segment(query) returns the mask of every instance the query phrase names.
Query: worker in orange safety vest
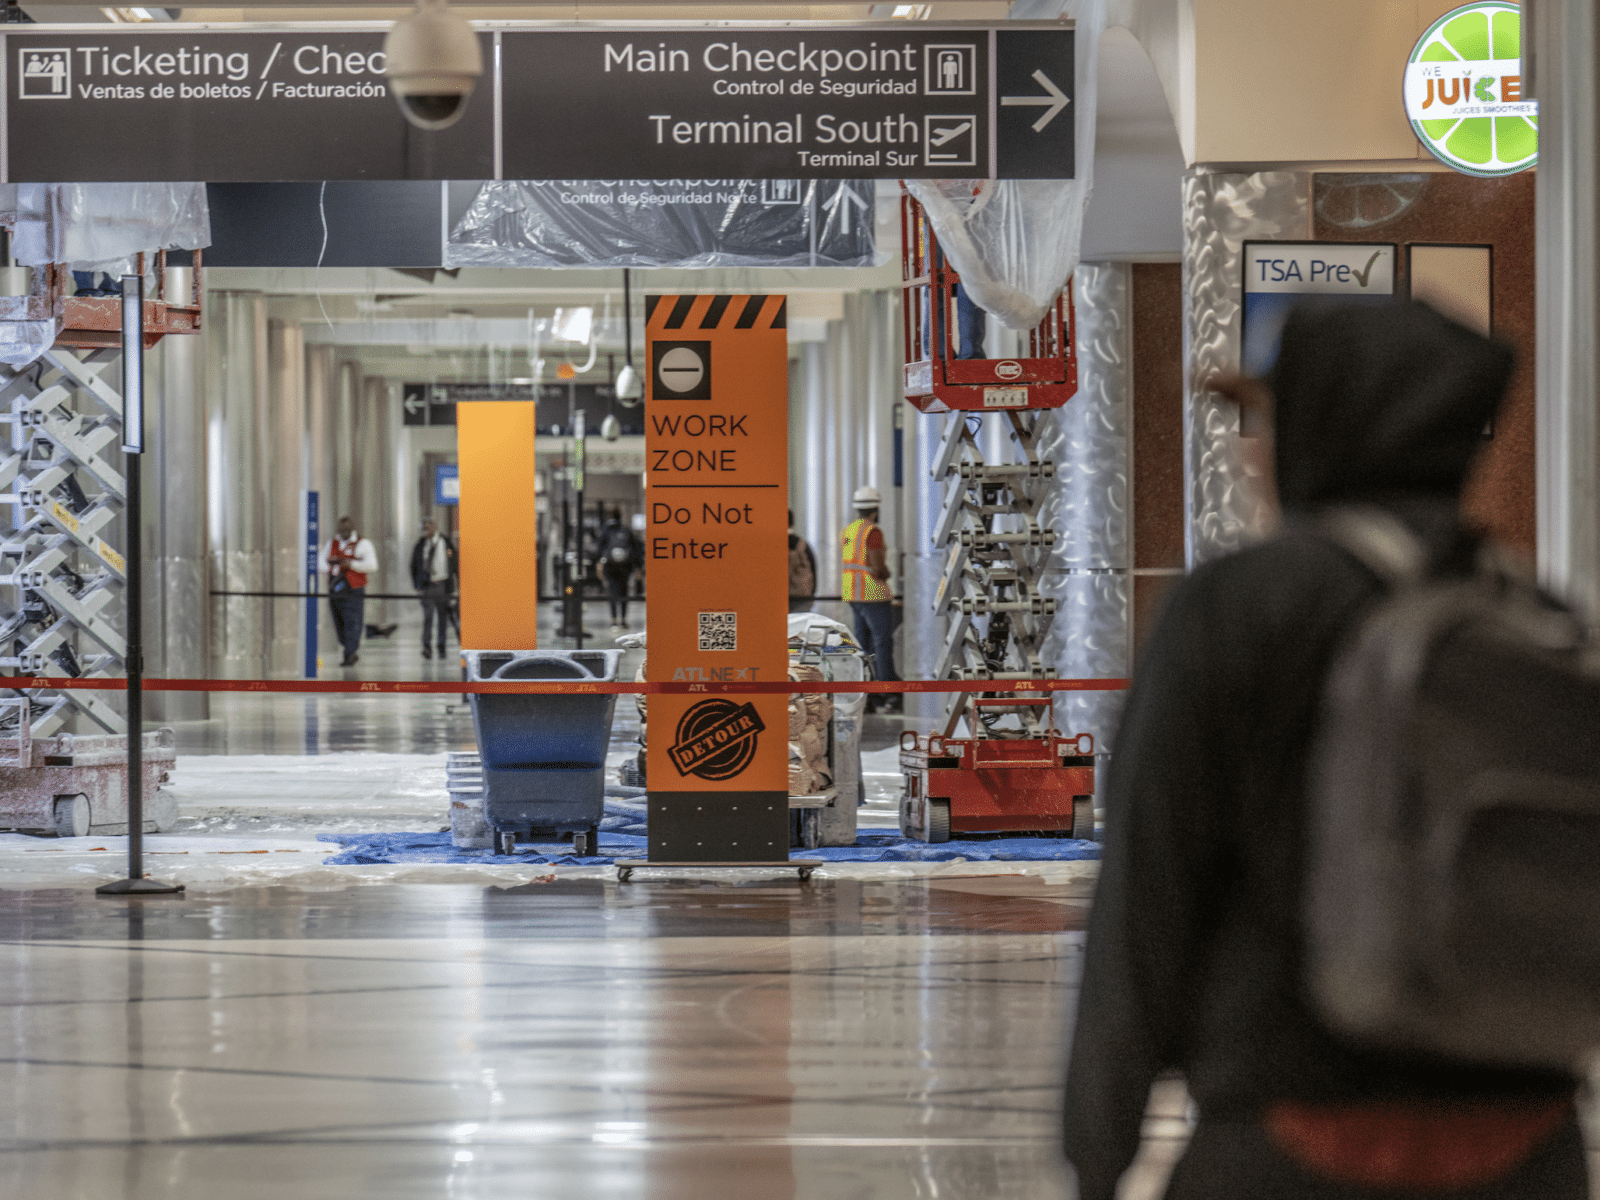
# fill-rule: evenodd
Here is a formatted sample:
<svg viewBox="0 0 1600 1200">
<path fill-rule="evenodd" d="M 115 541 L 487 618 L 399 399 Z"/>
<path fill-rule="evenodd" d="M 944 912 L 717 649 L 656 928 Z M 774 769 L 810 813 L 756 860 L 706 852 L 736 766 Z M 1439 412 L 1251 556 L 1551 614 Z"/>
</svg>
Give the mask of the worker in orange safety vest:
<svg viewBox="0 0 1600 1200">
<path fill-rule="evenodd" d="M 841 578 L 842 598 L 851 603 L 857 640 L 874 660 L 877 680 L 899 680 L 893 661 L 893 616 L 886 543 L 877 521 L 882 498 L 875 487 L 865 486 L 855 491 L 851 502 L 857 517 L 841 534 L 842 573 Z M 868 697 L 868 711 L 901 711 L 902 697 L 897 695 Z"/>
</svg>

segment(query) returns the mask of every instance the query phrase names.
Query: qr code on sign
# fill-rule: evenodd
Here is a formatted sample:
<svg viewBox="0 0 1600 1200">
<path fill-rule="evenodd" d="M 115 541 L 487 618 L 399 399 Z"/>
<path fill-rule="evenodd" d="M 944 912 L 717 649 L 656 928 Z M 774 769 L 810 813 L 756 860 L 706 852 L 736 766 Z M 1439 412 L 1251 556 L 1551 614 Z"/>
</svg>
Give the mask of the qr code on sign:
<svg viewBox="0 0 1600 1200">
<path fill-rule="evenodd" d="M 698 613 L 698 651 L 737 651 L 737 614 L 733 612 L 702 612 Z"/>
</svg>

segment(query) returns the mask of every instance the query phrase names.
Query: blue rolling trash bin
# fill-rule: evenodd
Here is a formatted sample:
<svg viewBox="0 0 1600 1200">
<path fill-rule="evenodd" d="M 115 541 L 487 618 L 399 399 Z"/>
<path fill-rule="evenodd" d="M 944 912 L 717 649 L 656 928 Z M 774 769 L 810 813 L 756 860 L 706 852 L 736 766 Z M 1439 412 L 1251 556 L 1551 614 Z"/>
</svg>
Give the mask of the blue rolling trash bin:
<svg viewBox="0 0 1600 1200">
<path fill-rule="evenodd" d="M 513 853 L 515 841 L 554 842 L 571 836 L 575 856 L 594 855 L 598 849 L 598 828 L 604 809 L 605 767 L 616 700 L 615 695 L 531 694 L 472 694 L 471 702 L 482 771 L 484 816 L 497 854 Z M 469 681 L 526 680 L 614 681 L 622 653 L 617 650 L 531 651 L 463 651 Z"/>
</svg>

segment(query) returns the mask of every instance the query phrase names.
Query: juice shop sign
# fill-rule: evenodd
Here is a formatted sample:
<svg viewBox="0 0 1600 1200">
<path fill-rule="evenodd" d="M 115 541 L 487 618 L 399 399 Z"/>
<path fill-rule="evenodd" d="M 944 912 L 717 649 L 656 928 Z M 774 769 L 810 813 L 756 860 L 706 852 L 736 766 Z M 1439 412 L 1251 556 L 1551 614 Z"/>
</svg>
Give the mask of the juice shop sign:
<svg viewBox="0 0 1600 1200">
<path fill-rule="evenodd" d="M 1415 45 L 1407 64 L 1403 89 L 1407 113 L 1417 137 L 1435 157 L 1460 172 L 1482 176 L 1508 175 L 1534 166 L 1537 158 L 1538 103 L 1522 98 L 1521 11 L 1507 0 L 1479 0 L 1448 12 L 1432 24 Z"/>
</svg>

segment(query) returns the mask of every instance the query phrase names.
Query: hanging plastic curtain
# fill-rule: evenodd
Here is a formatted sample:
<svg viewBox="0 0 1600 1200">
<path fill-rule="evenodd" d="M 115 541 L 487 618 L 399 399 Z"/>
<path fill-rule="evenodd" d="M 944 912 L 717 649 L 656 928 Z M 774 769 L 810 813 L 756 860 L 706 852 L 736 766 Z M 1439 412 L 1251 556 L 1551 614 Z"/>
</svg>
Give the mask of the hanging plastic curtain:
<svg viewBox="0 0 1600 1200">
<path fill-rule="evenodd" d="M 196 249 L 210 245 L 210 224 L 204 183 L 72 183 L 68 184 L 18 184 L 13 255 L 20 265 L 35 266 L 55 262 L 86 268 L 119 262 L 137 253 L 168 249 Z"/>
<path fill-rule="evenodd" d="M 875 188 L 872 180 L 704 181 L 494 181 L 482 183 L 472 203 L 450 232 L 445 266 L 582 267 L 670 267 L 684 269 L 743 266 L 828 267 L 875 265 L 880 259 L 875 246 Z"/>
<path fill-rule="evenodd" d="M 943 180 L 906 181 L 906 187 L 925 208 L 943 250 L 972 300 L 1013 330 L 1034 329 L 1078 263 L 1084 214 L 1092 188 L 1097 100 L 1097 49 L 1106 21 L 1106 0 L 1066 0 L 1060 15 L 1076 21 L 1076 177 L 1070 180 Z"/>
</svg>

